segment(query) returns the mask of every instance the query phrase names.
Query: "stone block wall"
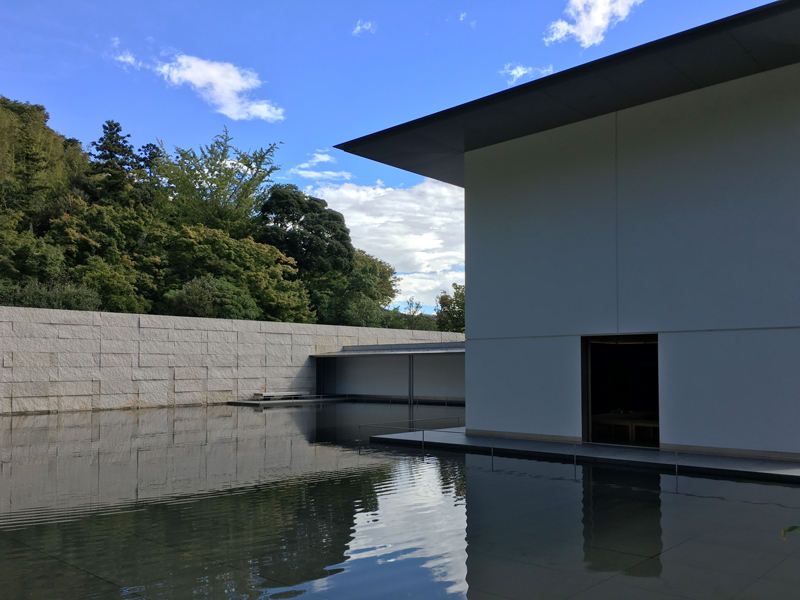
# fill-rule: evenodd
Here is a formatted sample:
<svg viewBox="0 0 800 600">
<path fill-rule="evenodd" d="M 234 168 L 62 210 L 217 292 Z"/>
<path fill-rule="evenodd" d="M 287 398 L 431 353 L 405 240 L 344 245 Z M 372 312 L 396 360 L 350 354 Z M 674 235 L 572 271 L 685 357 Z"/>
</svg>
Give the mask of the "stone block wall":
<svg viewBox="0 0 800 600">
<path fill-rule="evenodd" d="M 0 383 L 0 414 L 216 404 L 238 399 L 250 399 L 256 392 L 293 391 L 314 392 L 316 385 L 315 363 L 309 355 L 340 350 L 341 346 L 452 341 L 464 340 L 463 334 L 302 324 L 55 310 L 0 306 L 0 356 L 2 361 Z"/>
</svg>

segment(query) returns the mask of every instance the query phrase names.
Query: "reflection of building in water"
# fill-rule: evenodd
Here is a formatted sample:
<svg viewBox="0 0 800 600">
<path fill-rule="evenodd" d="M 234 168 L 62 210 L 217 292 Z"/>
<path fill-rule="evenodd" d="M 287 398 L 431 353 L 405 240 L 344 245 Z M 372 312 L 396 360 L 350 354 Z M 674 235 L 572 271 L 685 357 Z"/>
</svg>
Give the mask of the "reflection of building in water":
<svg viewBox="0 0 800 600">
<path fill-rule="evenodd" d="M 315 444 L 316 412 L 315 407 L 276 409 L 263 413 L 250 409 L 216 405 L 208 407 L 84 412 L 0 417 L 0 524 L 21 512 L 34 511 L 46 518 L 47 513 L 60 512 L 73 515 L 83 507 L 110 507 L 137 501 L 156 500 L 179 495 L 193 495 L 306 476 L 390 464 L 388 459 L 326 444 Z"/>
<path fill-rule="evenodd" d="M 587 570 L 595 572 L 614 572 L 626 570 L 630 565 L 629 558 L 617 552 L 657 558 L 641 565 L 635 576 L 656 577 L 661 574 L 662 566 L 658 557 L 663 549 L 661 520 L 660 477 L 658 473 L 640 472 L 593 466 L 583 466 L 583 508 L 584 556 Z"/>
</svg>

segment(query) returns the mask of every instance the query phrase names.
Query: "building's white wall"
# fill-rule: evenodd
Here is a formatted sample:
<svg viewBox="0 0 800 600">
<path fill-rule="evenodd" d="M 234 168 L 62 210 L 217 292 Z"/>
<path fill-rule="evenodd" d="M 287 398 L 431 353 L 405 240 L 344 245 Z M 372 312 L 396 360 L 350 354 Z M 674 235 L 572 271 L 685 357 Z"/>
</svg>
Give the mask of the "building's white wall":
<svg viewBox="0 0 800 600">
<path fill-rule="evenodd" d="M 392 396 L 406 396 L 408 392 L 408 356 L 366 356 L 336 359 L 336 393 L 341 394 L 350 394 Z M 417 355 L 414 359 L 414 396 L 423 397 L 464 398 L 465 382 L 464 354 L 438 354 L 436 355 Z"/>
<path fill-rule="evenodd" d="M 662 441 L 668 444 L 800 452 L 789 431 L 796 421 L 788 392 L 798 370 L 788 357 L 789 341 L 764 331 L 762 341 L 771 347 L 746 371 L 725 370 L 737 356 L 724 335 L 710 337 L 702 352 L 682 353 L 696 358 L 675 360 L 671 332 L 800 327 L 800 235 L 800 65 L 794 65 L 467 153 L 465 157 L 467 261 L 470 290 L 468 322 L 467 427 L 552 435 L 580 435 L 580 356 L 577 336 L 569 356 L 541 349 L 556 343 L 547 337 L 626 333 L 660 333 Z M 576 373 L 571 393 L 555 394 L 564 384 L 564 368 Z M 705 421 L 691 411 L 702 389 Z"/>
<path fill-rule="evenodd" d="M 501 340 L 467 340 L 467 379 L 466 427 L 473 430 L 512 432 L 528 435 L 554 436 L 580 439 L 582 430 L 581 411 L 581 353 L 580 336 L 564 337 L 507 339 Z"/>
<path fill-rule="evenodd" d="M 800 66 L 793 66 L 619 112 L 619 332 L 666 331 L 794 326 L 800 326 L 800 277 L 796 276 L 800 257 L 800 96 Z"/>
<path fill-rule="evenodd" d="M 470 286 L 467 330 L 470 338 L 513 337 L 616 332 L 614 128 L 615 120 L 612 115 L 496 145 L 466 154 L 466 261 Z"/>
<path fill-rule="evenodd" d="M 800 452 L 800 329 L 776 329 L 768 330 L 698 332 L 660 334 L 659 341 L 660 434 L 662 444 L 780 452 Z"/>
</svg>

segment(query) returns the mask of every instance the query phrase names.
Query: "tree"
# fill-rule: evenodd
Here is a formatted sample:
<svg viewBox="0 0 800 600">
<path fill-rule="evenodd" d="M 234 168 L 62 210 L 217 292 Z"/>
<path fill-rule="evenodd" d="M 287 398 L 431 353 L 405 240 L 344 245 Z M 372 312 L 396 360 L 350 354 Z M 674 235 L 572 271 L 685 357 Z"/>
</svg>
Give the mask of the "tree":
<svg viewBox="0 0 800 600">
<path fill-rule="evenodd" d="M 160 206 L 163 214 L 169 223 L 176 227 L 201 224 L 208 228 L 223 230 L 239 240 L 253 234 L 253 219 L 267 200 L 272 175 L 278 168 L 272 163 L 276 144 L 253 151 L 243 151 L 231 146 L 232 139 L 226 127 L 222 134 L 216 136 L 210 145 L 200 146 L 200 150 L 175 148 L 175 154 L 172 158 L 161 143 L 161 153 L 155 156 L 151 148 L 145 147 L 149 154 L 144 160 L 155 163 L 154 173 L 166 181 L 166 192 Z"/>
<path fill-rule="evenodd" d="M 313 288 L 312 297 L 315 303 L 319 323 L 369 327 L 384 327 L 386 309 L 397 294 L 399 279 L 391 266 L 360 250 L 356 250 L 354 258 L 355 266 L 348 276 L 336 271 L 326 274 L 316 282 L 317 287 Z"/>
<path fill-rule="evenodd" d="M 255 237 L 259 242 L 274 246 L 285 254 L 294 258 L 306 281 L 333 271 L 348 275 L 355 267 L 355 251 L 342 214 L 329 208 L 325 201 L 305 194 L 294 185 L 279 185 L 272 186 L 267 200 L 261 207 L 260 214 L 262 226 Z"/>
<path fill-rule="evenodd" d="M 164 285 L 167 292 L 181 289 L 187 282 L 206 276 L 225 281 L 249 295 L 259 310 L 258 319 L 288 322 L 314 322 L 314 314 L 309 305 L 308 297 L 302 282 L 296 279 L 296 269 L 294 260 L 282 254 L 274 247 L 257 243 L 251 238 L 235 239 L 222 230 L 206 228 L 203 224 L 168 231 L 163 243 L 166 251 L 165 259 L 168 266 L 165 274 Z M 241 293 L 240 306 L 245 307 L 251 306 Z M 226 286 L 225 293 L 233 293 Z M 162 309 L 170 312 L 168 305 Z"/>
<path fill-rule="evenodd" d="M 176 315 L 209 318 L 221 318 L 247 320 L 253 320 L 261 317 L 261 311 L 248 291 L 237 286 L 224 279 L 217 279 L 208 275 L 199 278 L 195 278 L 183 285 L 180 289 L 171 291 L 164 295 L 171 313 Z"/>
<path fill-rule="evenodd" d="M 414 330 L 422 330 L 429 331 L 437 329 L 433 318 L 423 312 L 421 303 L 412 296 L 406 300 L 406 309 L 404 313 L 406 317 L 407 329 Z"/>
<path fill-rule="evenodd" d="M 437 329 L 441 331 L 458 332 L 465 333 L 465 285 L 460 285 L 453 282 L 453 294 L 451 295 L 444 290 L 436 297 L 436 305 L 435 310 L 437 317 Z"/>
</svg>

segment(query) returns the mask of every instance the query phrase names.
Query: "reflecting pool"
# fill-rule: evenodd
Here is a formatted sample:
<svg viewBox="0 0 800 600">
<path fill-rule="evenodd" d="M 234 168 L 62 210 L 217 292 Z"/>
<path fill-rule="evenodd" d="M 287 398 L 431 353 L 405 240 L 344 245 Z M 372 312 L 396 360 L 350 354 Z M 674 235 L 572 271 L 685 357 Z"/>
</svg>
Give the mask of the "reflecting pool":
<svg viewBox="0 0 800 600">
<path fill-rule="evenodd" d="M 800 535 L 781 539 L 780 529 L 800 522 L 800 487 L 667 475 L 650 472 L 377 446 L 362 442 L 368 435 L 408 420 L 407 406 L 353 403 L 259 411 L 226 406 L 0 417 L 0 598 L 148 598 L 171 599 L 320 598 L 327 599 L 392 598 L 546 599 L 800 598 Z M 463 416 L 463 408 L 416 407 L 416 425 L 453 427 Z"/>
</svg>

